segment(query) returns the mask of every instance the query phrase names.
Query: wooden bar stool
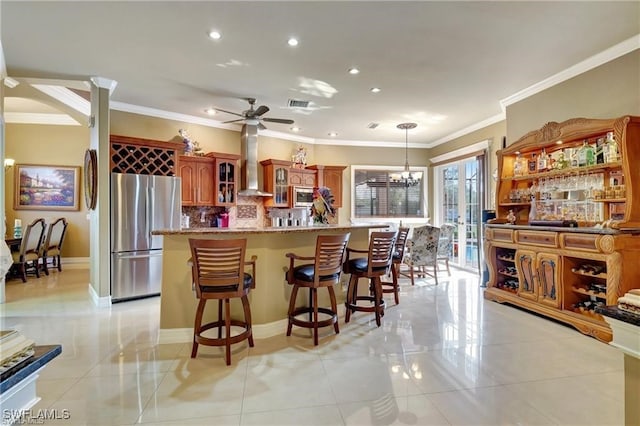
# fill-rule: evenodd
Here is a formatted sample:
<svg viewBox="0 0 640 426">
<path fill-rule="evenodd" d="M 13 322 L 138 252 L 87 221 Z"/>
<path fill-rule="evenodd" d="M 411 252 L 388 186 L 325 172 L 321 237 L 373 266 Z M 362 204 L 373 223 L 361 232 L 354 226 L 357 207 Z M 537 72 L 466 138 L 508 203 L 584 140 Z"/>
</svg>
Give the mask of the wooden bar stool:
<svg viewBox="0 0 640 426">
<path fill-rule="evenodd" d="M 403 261 L 406 242 L 409 231 L 409 227 L 399 227 L 397 237 L 395 244 L 392 259 L 391 271 L 392 277 L 392 281 L 390 282 L 381 281 L 381 284 L 383 293 L 393 293 L 396 306 L 399 302 L 399 284 L 398 286 L 399 269 Z"/>
<path fill-rule="evenodd" d="M 375 312 L 376 325 L 381 326 L 381 318 L 384 314 L 385 301 L 384 303 L 380 277 L 387 274 L 391 265 L 394 246 L 397 235 L 396 231 L 390 232 L 371 232 L 368 251 L 347 248 L 347 258 L 344 265 L 344 272 L 351 274 L 345 302 L 346 309 L 345 322 L 349 323 L 351 313 L 356 311 Z M 358 284 L 359 278 L 366 278 L 370 279 L 369 295 L 358 295 Z M 360 258 L 350 259 L 350 252 L 361 253 L 368 253 L 367 258 Z M 357 301 L 367 301 L 369 305 L 359 305 Z"/>
<path fill-rule="evenodd" d="M 313 329 L 314 345 L 318 345 L 318 328 L 333 325 L 336 334 L 339 333 L 336 296 L 333 286 L 339 284 L 342 272 L 342 266 L 345 259 L 347 245 L 350 237 L 350 233 L 338 235 L 318 235 L 316 243 L 315 257 L 304 257 L 291 253 L 287 253 L 286 257 L 290 258 L 290 266 L 287 272 L 287 282 L 293 285 L 288 312 L 288 319 L 287 336 L 291 335 L 293 325 Z M 331 308 L 318 307 L 317 288 L 326 287 L 330 297 Z M 296 308 L 297 291 L 301 288 L 309 288 L 309 300 L 310 306 Z M 313 259 L 314 263 L 295 266 L 295 260 L 309 261 Z M 296 317 L 309 313 L 309 320 L 304 320 Z M 319 320 L 319 313 L 330 316 L 328 319 Z"/>
<path fill-rule="evenodd" d="M 226 346 L 225 358 L 227 366 L 231 364 L 231 345 L 247 339 L 250 347 L 254 346 L 251 323 L 251 315 L 248 297 L 251 288 L 255 288 L 255 280 L 256 256 L 252 256 L 251 261 L 245 263 L 246 239 L 224 240 L 202 239 L 189 239 L 191 251 L 192 275 L 196 296 L 199 300 L 195 319 L 193 344 L 191 358 L 195 358 L 199 344 L 211 346 Z M 202 325 L 202 319 L 206 302 L 211 299 L 218 299 L 218 320 Z M 231 319 L 230 308 L 230 302 L 231 298 L 241 298 L 244 314 L 244 321 Z M 218 338 L 204 337 L 202 332 L 218 327 Z M 231 336 L 231 326 L 242 327 L 244 331 L 236 335 Z M 243 271 L 249 264 L 252 268 L 252 275 Z M 222 326 L 226 331 L 222 337 Z M 223 301 L 225 310 L 223 317 Z"/>
</svg>

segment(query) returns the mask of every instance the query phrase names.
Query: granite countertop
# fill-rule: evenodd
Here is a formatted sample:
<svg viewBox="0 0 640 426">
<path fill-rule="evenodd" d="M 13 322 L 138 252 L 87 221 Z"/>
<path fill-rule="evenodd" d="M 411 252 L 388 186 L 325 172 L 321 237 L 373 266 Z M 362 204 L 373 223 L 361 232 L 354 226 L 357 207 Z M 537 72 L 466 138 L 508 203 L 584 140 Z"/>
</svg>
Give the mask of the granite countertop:
<svg viewBox="0 0 640 426">
<path fill-rule="evenodd" d="M 220 234 L 287 234 L 296 233 L 319 232 L 326 230 L 339 230 L 348 231 L 354 229 L 386 228 L 387 224 L 357 224 L 341 225 L 336 225 L 315 226 L 297 227 L 276 227 L 254 228 L 219 228 L 215 227 L 209 228 L 164 229 L 160 229 L 152 231 L 152 235 L 197 235 Z"/>
<path fill-rule="evenodd" d="M 4 372 L 0 377 L 0 394 L 2 394 L 16 385 L 33 373 L 38 370 L 60 354 L 62 350 L 62 345 L 44 345 L 42 346 L 35 346 L 34 350 L 35 352 L 33 356 L 22 363 Z"/>
<path fill-rule="evenodd" d="M 596 312 L 601 314 L 601 315 L 616 319 L 620 321 L 635 325 L 640 327 L 640 315 L 635 314 L 621 310 L 616 306 L 605 306 L 603 307 L 596 307 Z"/>
<path fill-rule="evenodd" d="M 640 233 L 640 229 L 626 230 L 622 230 L 607 228 L 581 227 L 564 227 L 542 226 L 518 225 L 490 223 L 486 223 L 486 227 L 502 228 L 518 230 L 528 230 L 549 231 L 571 233 L 581 233 L 607 235 L 614 235 L 624 233 L 632 233 L 636 234 Z"/>
</svg>

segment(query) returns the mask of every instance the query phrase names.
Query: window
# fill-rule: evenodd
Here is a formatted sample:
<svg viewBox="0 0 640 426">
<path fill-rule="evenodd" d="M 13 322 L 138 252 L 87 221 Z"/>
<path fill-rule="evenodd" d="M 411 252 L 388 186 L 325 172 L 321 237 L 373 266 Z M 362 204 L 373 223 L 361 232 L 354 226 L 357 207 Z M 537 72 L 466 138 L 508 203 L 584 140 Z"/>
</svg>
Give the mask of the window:
<svg viewBox="0 0 640 426">
<path fill-rule="evenodd" d="M 396 182 L 391 179 L 391 175 L 398 175 L 399 168 L 382 168 L 374 166 L 352 166 L 352 200 L 353 204 L 352 211 L 353 218 L 425 218 L 425 197 L 424 193 L 426 169 L 415 168 L 415 171 L 422 171 L 423 179 L 414 185 L 408 185 L 403 182 Z"/>
</svg>

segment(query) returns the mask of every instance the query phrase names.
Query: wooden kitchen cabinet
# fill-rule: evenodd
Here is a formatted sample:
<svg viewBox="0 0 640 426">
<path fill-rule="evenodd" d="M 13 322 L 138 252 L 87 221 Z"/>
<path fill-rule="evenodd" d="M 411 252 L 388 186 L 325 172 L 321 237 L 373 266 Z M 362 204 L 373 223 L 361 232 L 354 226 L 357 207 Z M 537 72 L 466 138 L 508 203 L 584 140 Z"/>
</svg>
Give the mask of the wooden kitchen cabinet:
<svg viewBox="0 0 640 426">
<path fill-rule="evenodd" d="M 308 167 L 308 169 L 317 170 L 317 187 L 328 187 L 334 197 L 334 207 L 338 208 L 342 207 L 342 194 L 343 172 L 346 168 L 346 166 L 336 166 L 314 165 Z"/>
<path fill-rule="evenodd" d="M 289 171 L 289 185 L 296 186 L 302 186 L 313 187 L 317 186 L 316 181 L 316 170 L 306 169 L 291 168 Z"/>
<path fill-rule="evenodd" d="M 268 159 L 260 162 L 263 167 L 263 176 L 264 178 L 263 185 L 266 192 L 273 194 L 271 197 L 265 197 L 264 201 L 264 205 L 268 207 L 289 207 L 289 174 L 291 161 L 278 160 L 272 159 Z"/>
<path fill-rule="evenodd" d="M 239 179 L 239 171 L 238 162 L 241 156 L 234 154 L 210 152 L 205 155 L 214 160 L 214 188 L 215 194 L 213 204 L 215 206 L 226 207 L 235 206 L 236 204 Z"/>
<path fill-rule="evenodd" d="M 179 156 L 179 175 L 181 179 L 182 206 L 214 206 L 214 172 L 215 162 L 213 158 L 208 157 L 186 156 Z"/>
</svg>

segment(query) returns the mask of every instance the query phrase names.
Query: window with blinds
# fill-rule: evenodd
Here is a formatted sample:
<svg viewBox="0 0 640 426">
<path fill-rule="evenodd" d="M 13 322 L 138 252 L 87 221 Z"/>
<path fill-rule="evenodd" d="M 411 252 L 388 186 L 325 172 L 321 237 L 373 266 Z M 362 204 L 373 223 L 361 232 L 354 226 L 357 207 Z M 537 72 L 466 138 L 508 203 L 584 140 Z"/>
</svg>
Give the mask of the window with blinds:
<svg viewBox="0 0 640 426">
<path fill-rule="evenodd" d="M 398 175 L 398 170 L 386 170 L 358 168 L 354 170 L 353 197 L 355 208 L 353 214 L 355 218 L 402 217 L 410 217 L 421 218 L 425 216 L 423 209 L 424 204 L 424 179 L 413 185 L 409 185 L 402 181 L 396 182 L 391 179 L 392 174 Z"/>
</svg>

